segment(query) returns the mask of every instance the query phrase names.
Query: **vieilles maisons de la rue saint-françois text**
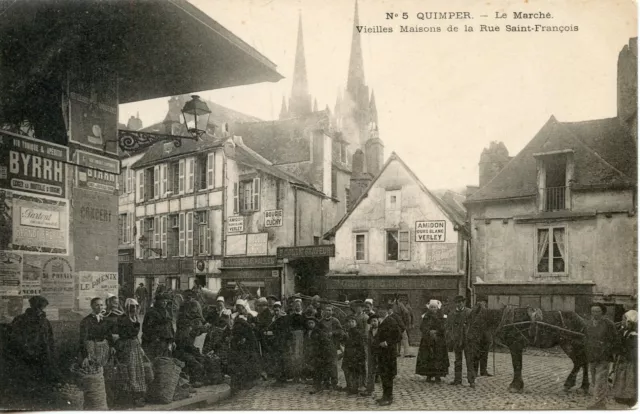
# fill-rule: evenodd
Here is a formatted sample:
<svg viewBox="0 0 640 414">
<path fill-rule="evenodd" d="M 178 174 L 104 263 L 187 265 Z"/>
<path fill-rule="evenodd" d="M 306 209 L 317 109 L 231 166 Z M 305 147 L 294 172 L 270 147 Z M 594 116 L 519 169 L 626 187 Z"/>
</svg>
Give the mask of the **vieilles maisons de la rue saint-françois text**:
<svg viewBox="0 0 640 414">
<path fill-rule="evenodd" d="M 451 25 L 449 27 L 437 25 L 429 26 L 418 24 L 401 24 L 397 27 L 386 25 L 357 25 L 356 28 L 359 33 L 371 34 L 400 32 L 401 33 L 437 33 L 445 31 L 454 32 L 499 32 L 503 31 L 510 32 L 574 32 L 580 30 L 577 25 L 518 24 L 507 24 L 503 26 L 495 24 L 479 24 L 475 25 L 465 24 L 463 28 Z M 438 12 L 417 12 L 413 13 L 405 12 L 396 13 L 390 12 L 385 15 L 385 20 L 407 20 L 436 21 L 440 23 L 464 20 L 466 24 L 475 18 L 470 12 Z M 551 20 L 554 16 L 549 12 L 526 12 L 519 11 L 510 13 L 513 20 Z M 480 15 L 480 19 L 494 18 L 496 20 L 508 19 L 509 14 L 505 11 L 494 12 L 494 16 L 486 15 Z"/>
</svg>

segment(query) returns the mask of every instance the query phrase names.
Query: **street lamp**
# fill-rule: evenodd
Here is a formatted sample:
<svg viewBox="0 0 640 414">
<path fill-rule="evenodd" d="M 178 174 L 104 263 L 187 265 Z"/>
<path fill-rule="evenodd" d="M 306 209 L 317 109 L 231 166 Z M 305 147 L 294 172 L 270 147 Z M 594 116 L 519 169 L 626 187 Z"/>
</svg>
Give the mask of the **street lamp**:
<svg viewBox="0 0 640 414">
<path fill-rule="evenodd" d="M 211 112 L 206 103 L 200 99 L 199 95 L 193 95 L 191 100 L 186 103 L 181 111 L 182 113 L 185 126 L 191 136 L 184 136 L 160 134 L 150 132 L 123 130 L 118 130 L 118 143 L 122 151 L 130 151 L 135 152 L 149 147 L 160 141 L 172 141 L 175 147 L 181 147 L 183 139 L 199 140 L 206 132 Z"/>
<path fill-rule="evenodd" d="M 185 125 L 189 133 L 197 140 L 206 132 L 206 130 L 211 112 L 206 103 L 202 101 L 198 95 L 192 95 L 192 99 L 184 105 L 182 112 Z"/>
</svg>

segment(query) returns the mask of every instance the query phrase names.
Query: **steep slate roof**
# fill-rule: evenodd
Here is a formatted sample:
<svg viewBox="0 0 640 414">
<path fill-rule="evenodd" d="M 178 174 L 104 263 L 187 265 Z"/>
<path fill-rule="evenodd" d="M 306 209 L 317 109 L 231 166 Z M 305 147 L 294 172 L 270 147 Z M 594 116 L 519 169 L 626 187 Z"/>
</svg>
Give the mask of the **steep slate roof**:
<svg viewBox="0 0 640 414">
<path fill-rule="evenodd" d="M 542 128 L 517 156 L 512 159 L 491 181 L 468 197 L 465 203 L 514 198 L 533 197 L 537 195 L 537 166 L 534 154 L 570 149 L 574 150 L 575 175 L 573 189 L 629 187 L 637 184 L 637 150 L 635 141 L 626 129 L 621 124 L 617 118 L 611 118 L 579 122 L 559 122 L 552 116 Z"/>
<path fill-rule="evenodd" d="M 367 188 L 356 201 L 344 217 L 331 229 L 322 237 L 325 239 L 335 236 L 336 232 L 357 208 L 362 201 L 368 196 L 368 193 L 385 171 L 392 161 L 398 161 L 405 169 L 419 186 L 423 192 L 427 194 L 444 213 L 450 220 L 459 226 L 460 230 L 467 234 L 464 219 L 460 217 L 451 206 L 449 206 L 431 192 L 427 188 L 401 158 L 394 152 L 392 153 L 380 171 L 370 183 Z"/>
<path fill-rule="evenodd" d="M 226 138 L 219 138 L 206 134 L 198 141 L 186 139 L 181 141 L 182 145 L 179 147 L 174 147 L 172 141 L 160 141 L 149 148 L 142 158 L 133 164 L 132 168 L 137 169 L 153 165 L 163 160 L 174 158 L 203 151 L 208 149 L 222 146 Z M 164 147 L 165 142 L 173 146 L 170 153 L 164 153 Z"/>
<path fill-rule="evenodd" d="M 329 125 L 329 113 L 324 110 L 301 117 L 282 120 L 258 122 L 245 122 L 232 125 L 231 130 L 234 135 L 241 136 L 245 145 L 251 148 L 275 164 L 285 164 L 310 160 L 310 142 L 305 133 L 310 130 L 319 129 L 327 129 Z"/>
<path fill-rule="evenodd" d="M 218 131 L 223 123 L 250 122 L 255 122 L 260 121 L 260 119 L 234 110 L 218 104 L 209 100 L 202 99 L 211 111 L 208 122 L 209 125 L 215 125 Z M 172 106 L 171 104 L 163 121 L 151 125 L 140 130 L 144 132 L 155 132 L 165 134 L 165 128 L 163 123 L 168 121 L 175 122 L 182 124 L 182 115 L 180 111 L 183 105 Z M 182 95 L 178 97 L 181 98 L 186 102 L 191 98 L 186 95 Z"/>
</svg>

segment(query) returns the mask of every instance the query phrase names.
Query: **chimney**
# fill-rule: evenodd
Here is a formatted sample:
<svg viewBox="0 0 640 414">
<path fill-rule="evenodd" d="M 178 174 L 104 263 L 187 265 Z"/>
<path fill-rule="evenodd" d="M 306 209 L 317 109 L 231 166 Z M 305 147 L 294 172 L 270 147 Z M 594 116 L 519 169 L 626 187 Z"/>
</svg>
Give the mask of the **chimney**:
<svg viewBox="0 0 640 414">
<path fill-rule="evenodd" d="M 617 115 L 619 120 L 624 126 L 628 128 L 637 142 L 637 98 L 638 84 L 637 73 L 638 69 L 637 44 L 637 38 L 631 38 L 628 45 L 623 47 L 619 54 L 617 65 Z"/>
<path fill-rule="evenodd" d="M 479 166 L 479 187 L 481 188 L 494 178 L 506 165 L 510 160 L 508 151 L 505 145 L 501 142 L 493 141 L 488 148 L 483 149 L 480 159 Z"/>
<path fill-rule="evenodd" d="M 365 159 L 365 155 L 361 149 L 357 149 L 352 157 L 352 173 L 350 181 L 350 187 L 349 204 L 346 211 L 350 211 L 354 204 L 368 187 L 372 179 L 371 174 L 366 173 L 363 171 Z"/>
<path fill-rule="evenodd" d="M 384 159 L 384 146 L 381 140 L 379 139 L 377 127 L 376 127 L 370 131 L 371 138 L 368 139 L 365 145 L 366 167 L 366 171 L 375 177 L 380 171 L 382 167 Z"/>
</svg>

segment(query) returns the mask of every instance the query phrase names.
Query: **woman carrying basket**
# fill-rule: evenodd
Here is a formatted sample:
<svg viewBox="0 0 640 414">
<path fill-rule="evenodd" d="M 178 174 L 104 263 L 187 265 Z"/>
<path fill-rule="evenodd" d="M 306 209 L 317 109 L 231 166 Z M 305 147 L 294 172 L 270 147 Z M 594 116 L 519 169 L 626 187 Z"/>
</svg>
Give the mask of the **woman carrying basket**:
<svg viewBox="0 0 640 414">
<path fill-rule="evenodd" d="M 128 400 L 133 405 L 137 407 L 143 407 L 145 403 L 144 397 L 147 390 L 147 381 L 144 368 L 144 363 L 148 360 L 144 352 L 138 339 L 140 328 L 140 307 L 136 299 L 128 298 L 125 303 L 125 313 L 118 318 L 116 330 L 119 339 L 116 344 L 116 357 L 118 373 L 118 378 L 116 386 L 121 400 Z"/>
</svg>

